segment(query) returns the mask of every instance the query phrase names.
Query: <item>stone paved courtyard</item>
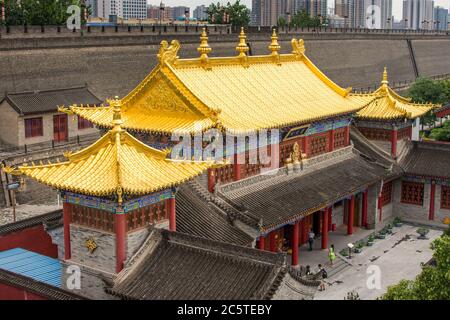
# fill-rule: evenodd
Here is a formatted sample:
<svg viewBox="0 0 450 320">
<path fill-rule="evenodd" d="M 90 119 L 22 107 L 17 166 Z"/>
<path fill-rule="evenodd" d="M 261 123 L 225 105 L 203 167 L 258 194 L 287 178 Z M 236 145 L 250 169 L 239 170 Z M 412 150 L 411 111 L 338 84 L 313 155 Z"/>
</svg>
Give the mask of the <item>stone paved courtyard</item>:
<svg viewBox="0 0 450 320">
<path fill-rule="evenodd" d="M 360 299 L 365 300 L 376 299 L 386 292 L 388 286 L 396 284 L 403 279 L 413 279 L 421 272 L 421 263 L 425 263 L 429 261 L 432 256 L 432 251 L 429 244 L 436 238 L 442 234 L 442 231 L 430 230 L 427 240 L 418 239 L 417 226 L 405 225 L 399 228 L 394 228 L 392 235 L 388 235 L 385 239 L 377 239 L 372 247 L 364 247 L 363 252 L 355 255 L 350 260 L 351 266 L 330 277 L 325 291 L 317 292 L 315 296 L 315 300 L 342 300 L 351 291 L 356 291 L 359 295 Z M 381 289 L 369 289 L 366 284 L 368 277 L 372 275 L 367 273 L 368 267 L 372 265 L 379 266 L 381 273 Z M 327 257 L 326 251 L 316 250 L 303 257 L 303 264 L 309 263 L 315 268 L 319 262 L 324 263 Z M 337 253 L 344 247 L 342 233 L 330 233 L 330 243 L 335 243 Z M 367 230 L 361 230 L 352 236 L 345 242 L 354 242 L 361 238 L 367 237 Z"/>
</svg>

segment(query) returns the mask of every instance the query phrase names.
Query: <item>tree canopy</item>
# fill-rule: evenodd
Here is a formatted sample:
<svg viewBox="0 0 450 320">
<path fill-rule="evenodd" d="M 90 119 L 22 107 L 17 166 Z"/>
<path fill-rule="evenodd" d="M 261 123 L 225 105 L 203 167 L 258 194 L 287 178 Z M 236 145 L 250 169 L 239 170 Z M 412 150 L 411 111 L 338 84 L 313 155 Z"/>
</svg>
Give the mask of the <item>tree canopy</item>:
<svg viewBox="0 0 450 320">
<path fill-rule="evenodd" d="M 327 20 L 326 17 L 322 17 L 322 18 L 317 16 L 311 17 L 309 13 L 304 10 L 302 10 L 295 13 L 291 21 L 291 25 L 295 27 L 318 27 L 323 26 L 327 24 Z"/>
<path fill-rule="evenodd" d="M 232 5 L 229 1 L 225 7 L 219 3 L 215 4 L 213 3 L 209 6 L 208 11 L 208 22 L 214 24 L 230 24 L 237 27 L 243 27 L 247 26 L 250 22 L 250 10 L 244 5 L 240 3 L 240 0 L 236 0 Z"/>
<path fill-rule="evenodd" d="M 437 81 L 421 77 L 423 78 L 419 78 L 413 83 L 408 92 L 408 95 L 414 102 L 423 103 L 447 104 L 450 100 L 450 80 Z M 434 125 L 436 120 L 436 116 L 431 112 L 423 116 L 421 120 L 422 124 L 430 125 Z"/>
<path fill-rule="evenodd" d="M 386 294 L 381 298 L 384 300 L 450 300 L 450 231 L 446 230 L 443 235 L 432 242 L 431 247 L 433 250 L 433 257 L 434 263 L 431 265 L 424 266 L 421 273 L 412 281 L 406 280 L 402 280 L 399 284 L 389 287 Z"/>
<path fill-rule="evenodd" d="M 5 0 L 4 6 L 5 8 L 5 21 L 2 21 L 2 24 L 11 25 L 65 25 L 67 18 L 71 15 L 67 13 L 67 8 L 71 5 L 78 5 L 83 13 L 85 6 L 80 0 L 20 0 L 22 1 L 14 0 Z M 82 19 L 84 18 L 82 14 Z"/>
</svg>

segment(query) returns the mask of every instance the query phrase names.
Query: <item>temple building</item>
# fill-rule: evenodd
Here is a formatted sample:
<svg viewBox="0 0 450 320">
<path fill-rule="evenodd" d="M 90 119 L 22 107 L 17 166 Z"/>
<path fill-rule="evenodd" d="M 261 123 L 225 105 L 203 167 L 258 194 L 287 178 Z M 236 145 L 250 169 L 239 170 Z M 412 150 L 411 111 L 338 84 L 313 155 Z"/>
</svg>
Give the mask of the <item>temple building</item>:
<svg viewBox="0 0 450 320">
<path fill-rule="evenodd" d="M 150 299 L 217 299 L 310 298 L 310 285 L 298 277 L 296 271 L 302 262 L 299 247 L 306 243 L 308 232 L 313 229 L 323 249 L 329 248 L 329 232 L 343 232 L 350 236 L 360 228 L 377 229 L 395 216 L 441 223 L 450 215 L 450 183 L 449 146 L 418 141 L 418 118 L 440 107 L 429 104 L 416 104 L 389 89 L 386 69 L 380 88 L 373 93 L 353 93 L 350 88 L 341 88 L 321 72 L 307 57 L 303 40 L 292 39 L 292 53 L 281 55 L 277 34 L 273 32 L 266 56 L 250 56 L 243 28 L 236 48 L 237 54 L 231 57 L 212 57 L 206 30 L 200 35 L 199 58 L 182 59 L 177 56 L 181 43 L 162 41 L 158 55 L 159 63 L 139 85 L 121 100 L 117 98 L 100 107 L 72 105 L 59 110 L 95 123 L 105 134 L 89 148 L 67 155 L 68 161 L 5 169 L 11 174 L 23 175 L 59 190 L 64 198 L 63 221 L 59 243 L 56 231 L 51 234 L 59 249 L 63 248 L 62 269 L 74 264 L 82 269 L 83 281 L 89 285 L 80 294 L 89 298 Z M 68 275 L 63 271 L 63 284 Z M 426 164 L 433 161 L 435 168 Z"/>
</svg>

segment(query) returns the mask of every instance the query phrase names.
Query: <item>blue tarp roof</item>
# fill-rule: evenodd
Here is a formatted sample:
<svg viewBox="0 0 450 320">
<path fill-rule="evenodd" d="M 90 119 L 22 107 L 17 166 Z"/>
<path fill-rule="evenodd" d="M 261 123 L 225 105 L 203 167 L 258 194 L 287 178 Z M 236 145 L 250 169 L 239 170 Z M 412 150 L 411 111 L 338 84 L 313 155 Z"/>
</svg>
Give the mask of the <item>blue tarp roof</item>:
<svg viewBox="0 0 450 320">
<path fill-rule="evenodd" d="M 0 268 L 18 274 L 61 288 L 61 282 L 62 266 L 59 260 L 36 253 L 20 248 L 16 248 L 0 252 Z"/>
</svg>

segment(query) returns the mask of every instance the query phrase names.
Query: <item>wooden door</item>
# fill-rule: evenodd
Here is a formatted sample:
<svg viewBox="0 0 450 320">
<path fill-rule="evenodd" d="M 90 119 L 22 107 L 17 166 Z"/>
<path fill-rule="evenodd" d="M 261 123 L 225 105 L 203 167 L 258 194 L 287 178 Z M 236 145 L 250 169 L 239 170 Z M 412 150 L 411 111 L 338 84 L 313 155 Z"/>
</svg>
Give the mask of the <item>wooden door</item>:
<svg viewBox="0 0 450 320">
<path fill-rule="evenodd" d="M 68 119 L 67 114 L 63 114 L 59 115 L 54 115 L 53 119 L 54 127 L 54 141 L 57 142 L 67 141 L 68 139 Z"/>
</svg>

